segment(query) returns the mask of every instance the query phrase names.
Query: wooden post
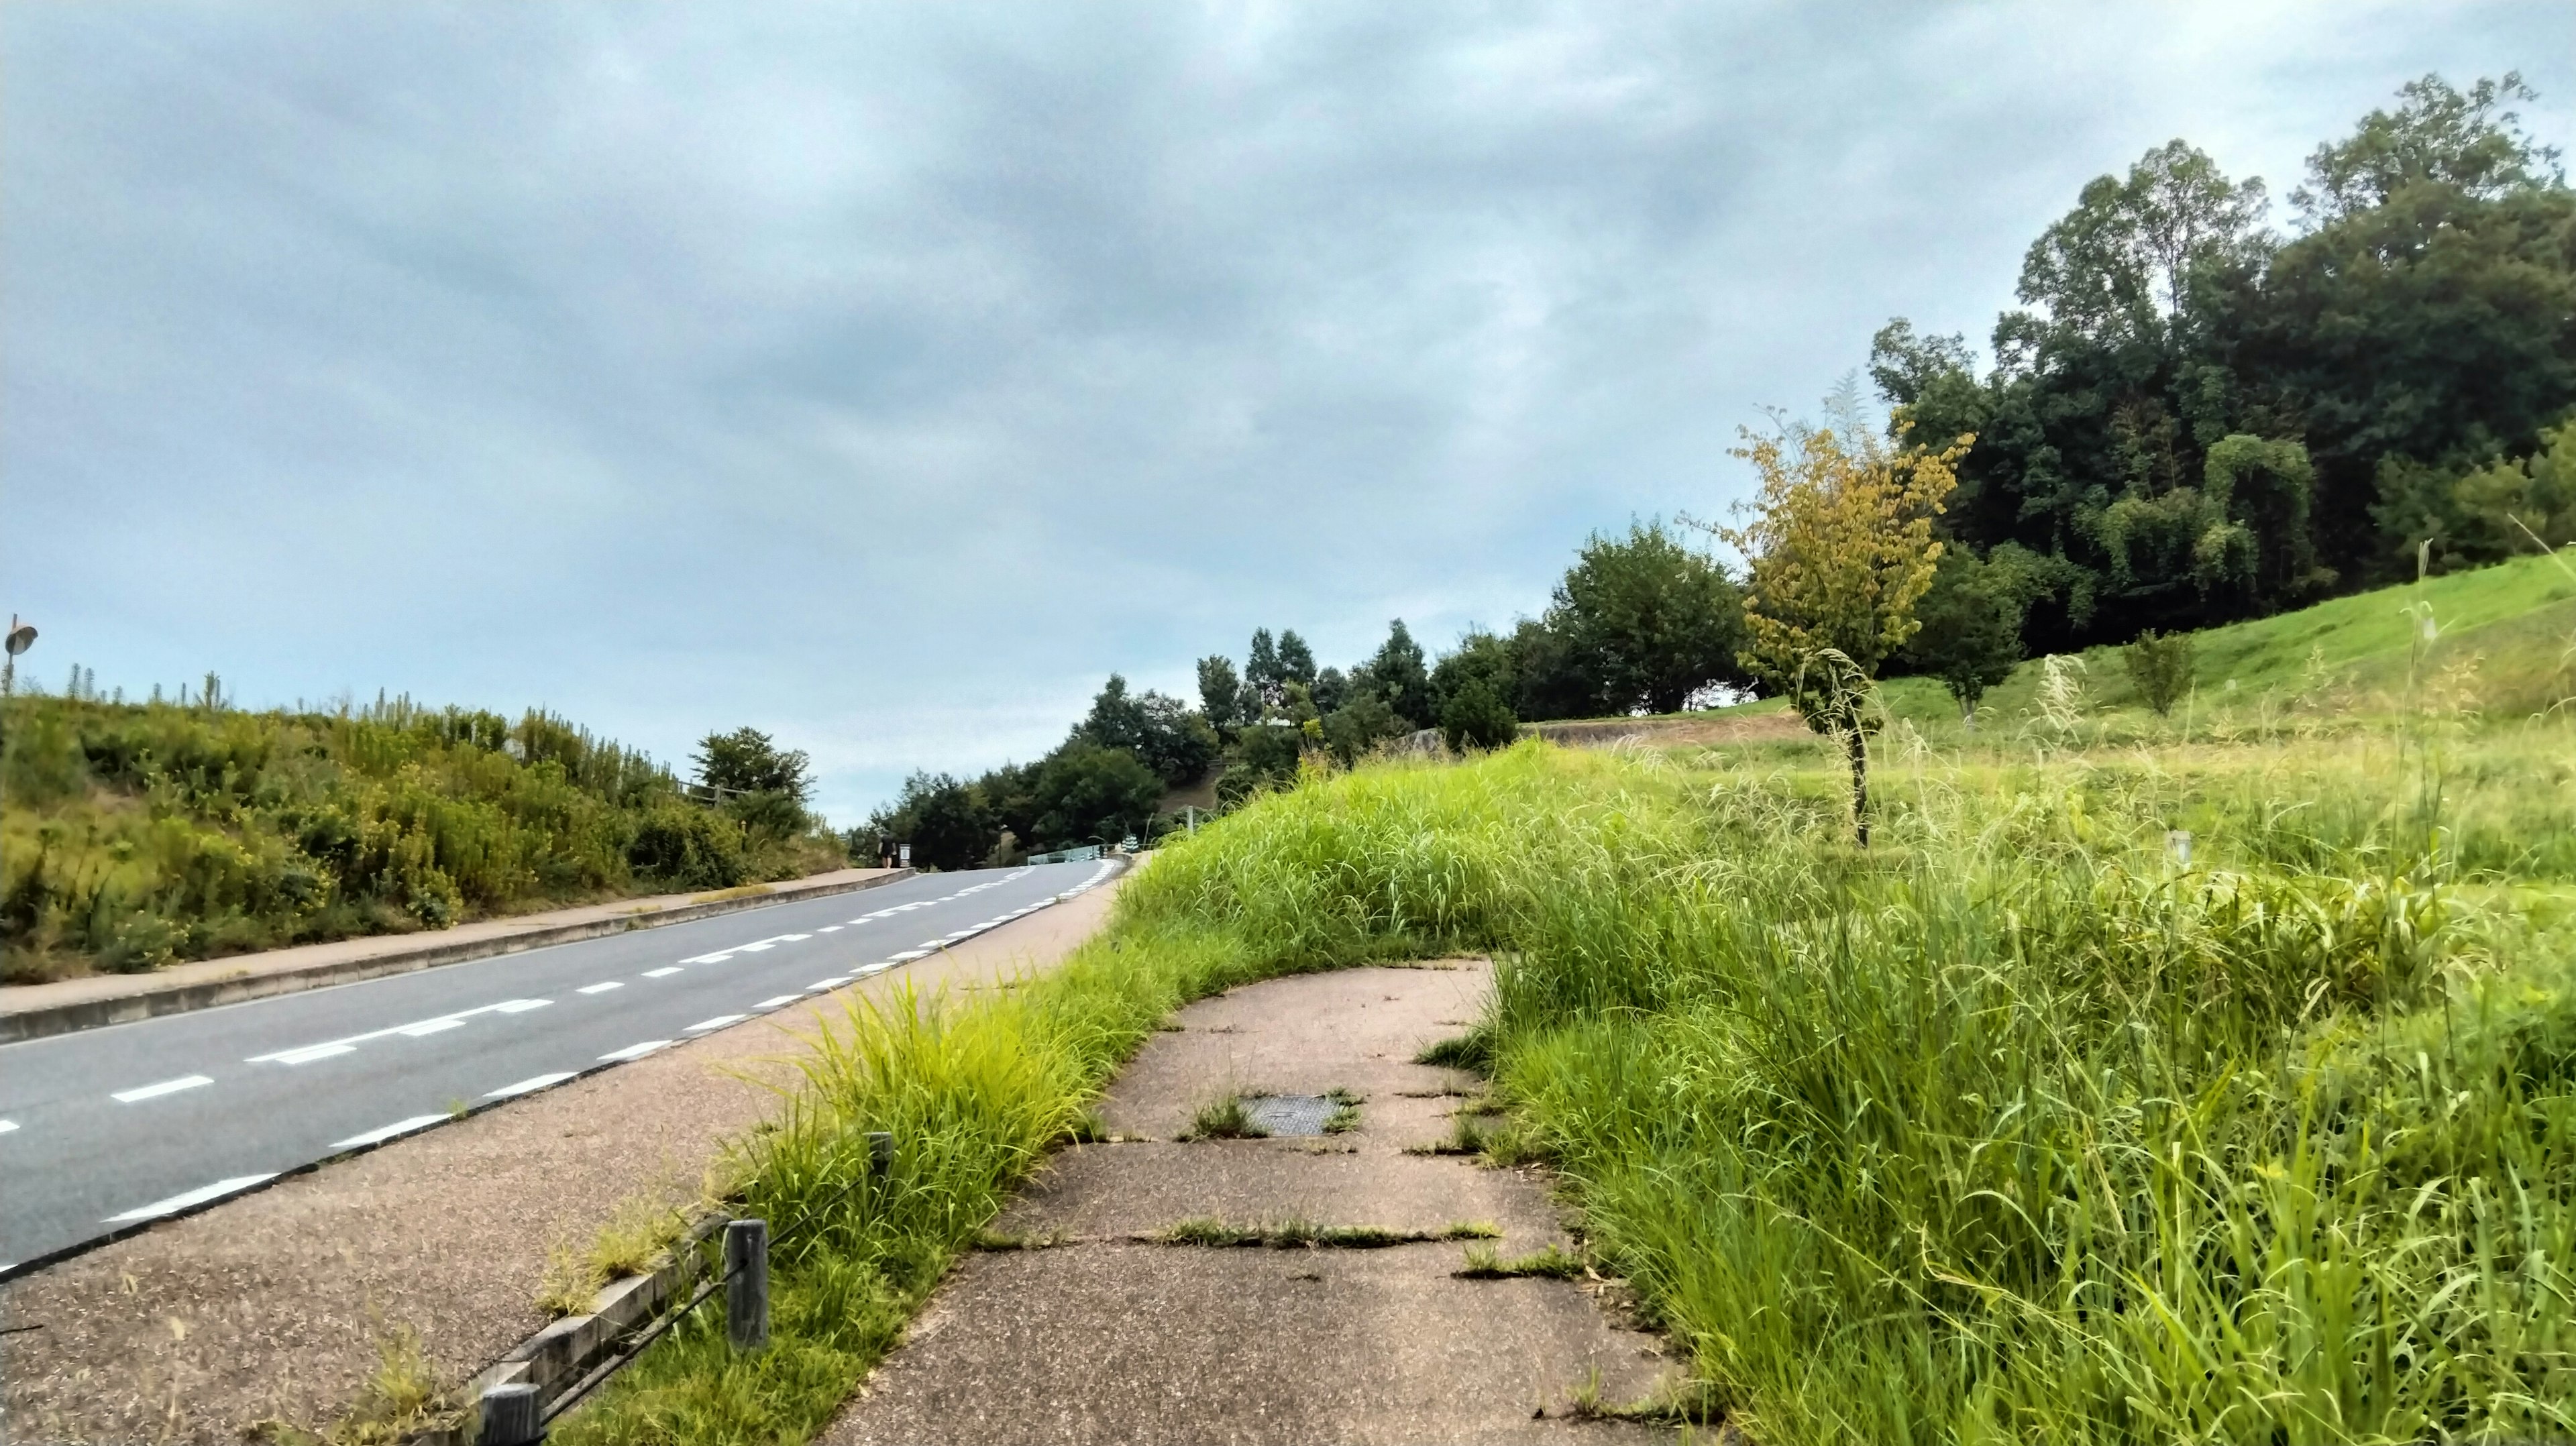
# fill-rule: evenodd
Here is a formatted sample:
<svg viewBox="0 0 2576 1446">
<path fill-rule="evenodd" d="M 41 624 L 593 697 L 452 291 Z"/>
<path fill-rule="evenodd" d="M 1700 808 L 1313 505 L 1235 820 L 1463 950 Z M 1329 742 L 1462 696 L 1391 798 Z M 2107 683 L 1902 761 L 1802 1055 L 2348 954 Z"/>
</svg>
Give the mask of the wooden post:
<svg viewBox="0 0 2576 1446">
<path fill-rule="evenodd" d="M 727 1224 L 724 1247 L 729 1339 L 738 1350 L 755 1351 L 766 1348 L 770 1337 L 768 1229 L 764 1219 L 736 1219 Z"/>
<path fill-rule="evenodd" d="M 538 1387 L 527 1383 L 512 1383 L 488 1387 L 481 1396 L 480 1425 L 475 1446 L 529 1446 L 541 1440 Z"/>
</svg>

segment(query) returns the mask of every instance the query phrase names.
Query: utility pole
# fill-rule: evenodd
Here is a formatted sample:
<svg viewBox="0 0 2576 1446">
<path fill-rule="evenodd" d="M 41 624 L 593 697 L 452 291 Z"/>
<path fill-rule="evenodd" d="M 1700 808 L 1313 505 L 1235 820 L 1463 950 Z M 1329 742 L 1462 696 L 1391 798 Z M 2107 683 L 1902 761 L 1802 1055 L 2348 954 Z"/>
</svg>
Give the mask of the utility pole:
<svg viewBox="0 0 2576 1446">
<path fill-rule="evenodd" d="M 16 658 L 31 646 L 38 635 L 32 626 L 23 624 L 13 613 L 8 633 L 0 641 L 0 647 L 5 647 L 5 658 L 0 658 L 0 794 L 5 794 L 5 773 L 8 745 L 15 739 L 7 705 L 14 691 L 14 667 Z M 5 842 L 5 810 L 0 808 L 0 845 Z M 5 1421 L 0 1421 L 0 1446 L 6 1446 L 8 1435 Z M 5 867 L 0 867 L 0 884 L 5 884 Z M 5 1333 L 0 1333 L 0 1340 L 5 1340 Z"/>
</svg>

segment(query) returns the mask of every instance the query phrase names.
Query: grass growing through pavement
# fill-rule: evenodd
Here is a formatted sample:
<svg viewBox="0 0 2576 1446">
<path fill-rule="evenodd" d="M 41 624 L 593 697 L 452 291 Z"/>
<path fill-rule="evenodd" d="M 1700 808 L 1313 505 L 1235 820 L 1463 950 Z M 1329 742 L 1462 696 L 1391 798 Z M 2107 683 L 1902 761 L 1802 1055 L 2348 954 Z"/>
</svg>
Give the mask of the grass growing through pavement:
<svg viewBox="0 0 2576 1446">
<path fill-rule="evenodd" d="M 1502 1279 L 1532 1277 L 1563 1279 L 1579 1278 L 1586 1270 L 1582 1261 L 1552 1244 L 1541 1251 L 1507 1260 L 1500 1256 L 1497 1248 L 1489 1245 L 1471 1245 L 1466 1249 L 1463 1266 L 1452 1274 L 1463 1279 Z"/>
<path fill-rule="evenodd" d="M 1499 1238 L 1500 1228 L 1486 1222 L 1454 1222 L 1436 1231 L 1412 1231 L 1370 1226 L 1323 1226 L 1310 1221 L 1293 1220 L 1267 1225 L 1234 1226 L 1214 1217 L 1194 1217 L 1137 1238 L 1146 1243 L 1180 1246 L 1229 1247 L 1376 1249 L 1408 1244 Z"/>
<path fill-rule="evenodd" d="M 1180 1138 L 1184 1140 L 1268 1138 L 1269 1131 L 1254 1121 L 1240 1094 L 1229 1094 L 1204 1104 L 1195 1112 L 1192 1122 Z"/>
</svg>

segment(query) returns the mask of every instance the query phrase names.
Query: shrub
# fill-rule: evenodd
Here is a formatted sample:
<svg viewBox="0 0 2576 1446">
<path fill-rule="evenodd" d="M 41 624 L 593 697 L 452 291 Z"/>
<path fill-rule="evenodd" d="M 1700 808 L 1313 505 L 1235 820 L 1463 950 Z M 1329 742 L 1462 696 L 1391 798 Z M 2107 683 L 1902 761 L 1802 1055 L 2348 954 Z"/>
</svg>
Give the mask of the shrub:
<svg viewBox="0 0 2576 1446">
<path fill-rule="evenodd" d="M 2159 716 L 2168 715 L 2173 705 L 2191 689 L 2195 662 L 2194 640 L 2189 633 L 2159 634 L 2151 628 L 2122 651 L 2129 676 L 2142 700 Z"/>
<path fill-rule="evenodd" d="M 733 887 L 746 881 L 743 829 L 731 819 L 705 807 L 674 801 L 658 806 L 642 820 L 627 851 L 627 861 L 636 874 L 684 889 L 716 889 Z"/>
</svg>

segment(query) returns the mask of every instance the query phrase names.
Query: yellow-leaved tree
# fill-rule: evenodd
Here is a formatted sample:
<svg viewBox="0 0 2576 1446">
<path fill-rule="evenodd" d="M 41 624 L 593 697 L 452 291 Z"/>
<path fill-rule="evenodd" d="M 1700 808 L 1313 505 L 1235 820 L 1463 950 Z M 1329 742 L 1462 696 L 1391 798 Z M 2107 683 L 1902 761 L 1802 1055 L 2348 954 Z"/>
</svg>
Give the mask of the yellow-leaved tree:
<svg viewBox="0 0 2576 1446">
<path fill-rule="evenodd" d="M 1749 641 L 1739 660 L 1767 690 L 1785 694 L 1812 729 L 1841 741 L 1851 763 L 1855 833 L 1863 848 L 1869 841 L 1866 736 L 1877 727 L 1870 691 L 1878 667 L 1917 631 L 1914 606 L 1931 585 L 1943 545 L 1932 535 L 1932 522 L 1956 484 L 1955 466 L 1974 440 L 1964 434 L 1938 453 L 1919 446 L 1893 451 L 1864 436 L 1845 439 L 1832 430 L 1791 427 L 1769 438 L 1744 431 L 1745 445 L 1732 453 L 1754 464 L 1763 481 L 1746 525 L 1713 529 L 1748 561 L 1744 617 Z"/>
</svg>

